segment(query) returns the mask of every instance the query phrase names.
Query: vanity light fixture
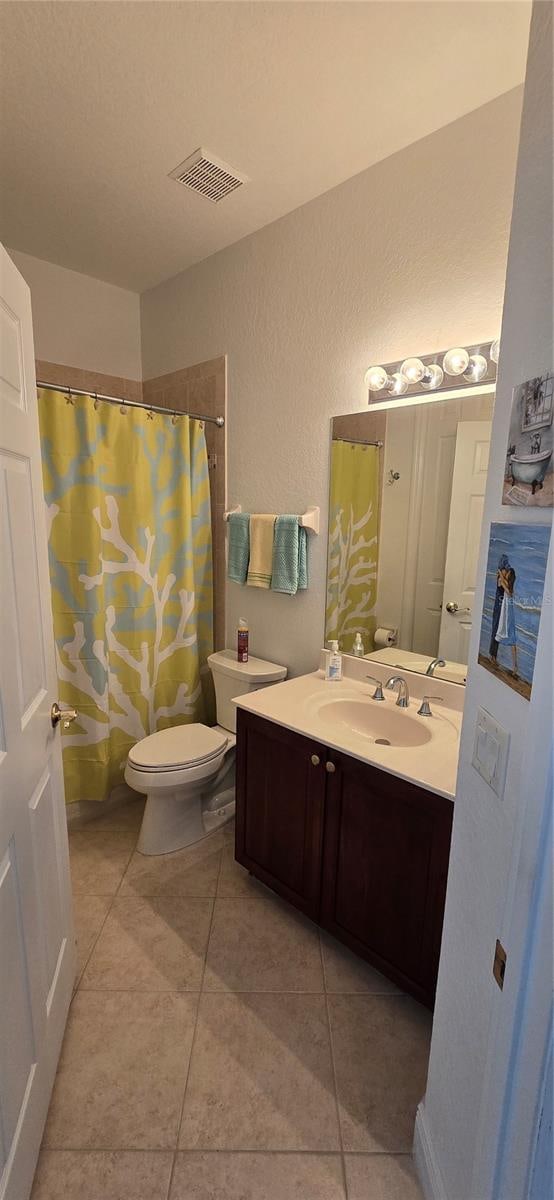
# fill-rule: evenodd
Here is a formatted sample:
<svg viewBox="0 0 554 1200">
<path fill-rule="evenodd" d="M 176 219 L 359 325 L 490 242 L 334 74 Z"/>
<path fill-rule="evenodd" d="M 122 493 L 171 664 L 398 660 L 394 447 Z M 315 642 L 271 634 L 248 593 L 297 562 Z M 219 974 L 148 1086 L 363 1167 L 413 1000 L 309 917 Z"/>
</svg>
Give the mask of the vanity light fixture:
<svg viewBox="0 0 554 1200">
<path fill-rule="evenodd" d="M 488 368 L 488 364 L 486 359 L 482 354 L 470 355 L 467 369 L 463 374 L 464 379 L 469 382 L 478 382 L 486 376 Z"/>
<path fill-rule="evenodd" d="M 368 368 L 364 376 L 364 380 L 369 390 L 376 392 L 385 389 L 390 382 L 390 378 L 385 368 L 378 366 Z"/>
<path fill-rule="evenodd" d="M 363 377 L 370 394 L 370 402 L 408 395 L 415 396 L 425 393 L 449 391 L 486 384 L 490 391 L 496 380 L 496 366 L 499 354 L 499 338 L 494 341 L 468 347 L 457 346 L 437 354 L 409 357 L 399 362 L 370 366 Z"/>
<path fill-rule="evenodd" d="M 434 390 L 442 384 L 444 377 L 444 370 L 437 364 L 431 364 L 427 369 L 425 376 L 421 380 L 421 386 L 427 390 Z"/>
<path fill-rule="evenodd" d="M 443 368 L 446 374 L 453 376 L 461 375 L 467 370 L 470 359 L 468 351 L 464 348 L 455 348 L 450 350 L 444 355 L 443 362 Z"/>
<path fill-rule="evenodd" d="M 403 376 L 401 371 L 393 372 L 390 376 L 384 368 L 380 367 L 370 367 L 365 375 L 365 381 L 367 386 L 370 391 L 377 392 L 385 390 L 390 395 L 403 395 L 408 389 L 409 385 L 409 381 Z"/>
</svg>

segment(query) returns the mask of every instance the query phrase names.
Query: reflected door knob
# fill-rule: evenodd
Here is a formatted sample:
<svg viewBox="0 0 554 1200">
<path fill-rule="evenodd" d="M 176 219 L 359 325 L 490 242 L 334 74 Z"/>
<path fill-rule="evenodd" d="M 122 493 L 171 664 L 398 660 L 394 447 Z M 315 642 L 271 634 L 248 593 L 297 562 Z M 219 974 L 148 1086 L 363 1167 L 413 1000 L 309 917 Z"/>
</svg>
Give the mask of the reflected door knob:
<svg viewBox="0 0 554 1200">
<path fill-rule="evenodd" d="M 320 763 L 320 759 L 318 755 L 316 754 L 312 754 L 311 757 L 311 762 L 313 766 L 318 766 Z"/>
<path fill-rule="evenodd" d="M 77 712 L 73 707 L 61 708 L 58 702 L 53 702 L 51 709 L 51 723 L 54 728 L 61 722 L 64 729 L 70 728 L 69 726 L 77 717 Z"/>
<path fill-rule="evenodd" d="M 450 601 L 446 603 L 446 611 L 451 614 L 455 614 L 458 610 L 459 607 L 456 601 Z"/>
</svg>

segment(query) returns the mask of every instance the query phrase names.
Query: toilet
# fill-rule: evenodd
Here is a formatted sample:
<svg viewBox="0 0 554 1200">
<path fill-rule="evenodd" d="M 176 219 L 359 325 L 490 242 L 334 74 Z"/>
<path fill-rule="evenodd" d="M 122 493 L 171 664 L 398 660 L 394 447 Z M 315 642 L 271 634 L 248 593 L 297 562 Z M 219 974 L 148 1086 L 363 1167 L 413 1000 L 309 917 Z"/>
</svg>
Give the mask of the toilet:
<svg viewBox="0 0 554 1200">
<path fill-rule="evenodd" d="M 129 753 L 124 777 L 129 786 L 147 797 L 137 849 L 145 855 L 165 854 L 198 842 L 234 816 L 234 786 L 236 714 L 233 698 L 260 689 L 285 678 L 287 671 L 285 667 L 252 657 L 245 663 L 238 663 L 235 651 L 223 650 L 209 655 L 208 662 L 214 681 L 217 723 L 213 728 L 199 723 L 179 725 L 155 732 L 138 742 Z"/>
</svg>

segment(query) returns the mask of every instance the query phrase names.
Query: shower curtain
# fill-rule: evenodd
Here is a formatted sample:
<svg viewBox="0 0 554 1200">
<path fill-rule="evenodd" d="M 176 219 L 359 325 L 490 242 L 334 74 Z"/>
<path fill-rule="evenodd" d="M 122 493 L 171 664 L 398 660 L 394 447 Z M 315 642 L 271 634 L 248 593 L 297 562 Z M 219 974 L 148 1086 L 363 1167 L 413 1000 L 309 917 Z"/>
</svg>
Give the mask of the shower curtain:
<svg viewBox="0 0 554 1200">
<path fill-rule="evenodd" d="M 352 652 L 355 634 L 360 631 L 367 654 L 372 648 L 375 629 L 375 609 L 377 585 L 379 500 L 379 448 L 372 446 L 333 440 L 331 451 L 331 467 L 326 622 L 325 636 L 327 641 L 337 639 L 343 652 Z"/>
<path fill-rule="evenodd" d="M 183 415 L 173 424 L 172 417 L 100 402 L 44 390 L 38 391 L 44 487 L 48 518 L 50 567 L 60 703 L 76 707 L 79 717 L 62 736 L 66 802 L 105 800 L 122 779 L 128 749 L 145 735 L 170 725 L 203 720 L 205 713 L 201 677 L 212 642 L 212 559 L 210 493 L 204 425 Z"/>
</svg>

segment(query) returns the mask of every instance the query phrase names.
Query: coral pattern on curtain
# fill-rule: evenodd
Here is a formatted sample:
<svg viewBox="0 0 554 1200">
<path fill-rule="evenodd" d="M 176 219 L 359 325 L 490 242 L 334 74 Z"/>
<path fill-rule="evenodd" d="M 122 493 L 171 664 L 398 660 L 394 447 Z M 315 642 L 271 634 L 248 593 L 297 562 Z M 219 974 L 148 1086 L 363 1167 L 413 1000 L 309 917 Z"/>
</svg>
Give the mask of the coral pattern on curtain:
<svg viewBox="0 0 554 1200">
<path fill-rule="evenodd" d="M 142 737 L 166 726 L 205 719 L 200 673 L 213 646 L 212 617 L 213 608 L 210 491 L 205 437 L 202 424 L 183 415 L 175 425 L 169 416 L 100 403 L 96 411 L 91 397 L 74 397 L 71 404 L 62 393 L 38 391 L 44 484 L 48 520 L 50 567 L 60 703 L 76 707 L 79 717 L 64 734 L 63 750 L 66 802 L 106 799 L 122 779 L 128 749 Z"/>
<path fill-rule="evenodd" d="M 361 632 L 367 654 L 373 647 L 377 585 L 379 509 L 379 452 L 378 447 L 333 440 L 331 452 L 331 468 L 325 640 L 338 640 L 343 652 L 352 652 L 355 633 Z"/>
</svg>

